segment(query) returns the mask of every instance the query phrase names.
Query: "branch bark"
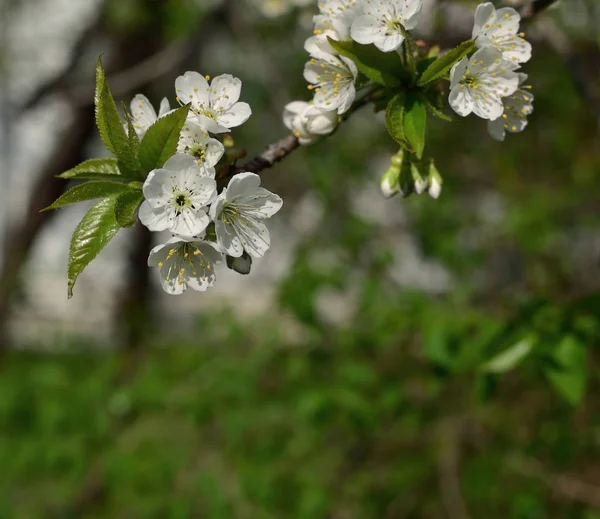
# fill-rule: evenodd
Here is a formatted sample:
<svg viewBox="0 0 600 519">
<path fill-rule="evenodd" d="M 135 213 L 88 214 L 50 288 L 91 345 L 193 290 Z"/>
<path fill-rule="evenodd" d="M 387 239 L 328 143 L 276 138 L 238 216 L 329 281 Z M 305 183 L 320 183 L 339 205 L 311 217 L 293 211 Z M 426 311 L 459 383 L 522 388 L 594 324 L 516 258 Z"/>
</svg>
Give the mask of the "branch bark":
<svg viewBox="0 0 600 519">
<path fill-rule="evenodd" d="M 532 18 L 544 10 L 548 8 L 558 1 L 556 0 L 532 0 L 519 8 L 519 13 L 521 16 L 522 20 L 527 20 Z"/>
</svg>

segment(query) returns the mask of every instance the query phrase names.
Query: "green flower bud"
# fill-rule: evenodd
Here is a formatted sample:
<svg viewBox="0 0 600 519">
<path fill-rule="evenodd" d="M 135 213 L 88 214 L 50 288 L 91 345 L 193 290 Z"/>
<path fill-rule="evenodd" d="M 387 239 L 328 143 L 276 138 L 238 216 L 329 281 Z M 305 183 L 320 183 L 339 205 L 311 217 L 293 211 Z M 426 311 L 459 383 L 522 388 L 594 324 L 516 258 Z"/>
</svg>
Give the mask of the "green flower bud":
<svg viewBox="0 0 600 519">
<path fill-rule="evenodd" d="M 399 180 L 403 159 L 404 152 L 401 150 L 395 155 L 391 157 L 389 169 L 385 171 L 381 177 L 380 182 L 381 193 L 387 198 L 391 198 L 400 192 L 400 187 Z"/>
<path fill-rule="evenodd" d="M 249 274 L 251 270 L 252 262 L 252 257 L 250 256 L 244 251 L 243 255 L 240 257 L 233 257 L 228 255 L 226 258 L 227 265 L 230 269 L 235 271 L 240 274 L 245 275 Z"/>
</svg>

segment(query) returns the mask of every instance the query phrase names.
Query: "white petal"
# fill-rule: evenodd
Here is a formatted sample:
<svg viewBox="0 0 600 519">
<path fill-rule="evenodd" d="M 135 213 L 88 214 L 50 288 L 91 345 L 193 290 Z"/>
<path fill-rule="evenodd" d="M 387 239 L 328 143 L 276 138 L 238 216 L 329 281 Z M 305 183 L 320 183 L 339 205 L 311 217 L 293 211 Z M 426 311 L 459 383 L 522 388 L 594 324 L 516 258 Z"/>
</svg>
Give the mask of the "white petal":
<svg viewBox="0 0 600 519">
<path fill-rule="evenodd" d="M 236 257 L 242 256 L 244 250 L 240 240 L 236 232 L 232 226 L 227 224 L 220 220 L 215 220 L 215 230 L 217 238 L 217 241 L 222 251 L 231 256 Z"/>
<path fill-rule="evenodd" d="M 211 107 L 216 110 L 225 110 L 235 104 L 239 99 L 241 92 L 242 83 L 240 79 L 236 78 L 229 74 L 225 74 L 215 77 L 211 82 L 209 99 Z"/>
<path fill-rule="evenodd" d="M 192 267 L 186 266 L 184 273 L 185 283 L 191 288 L 198 291 L 204 291 L 213 286 L 216 280 L 214 264 L 222 261 L 222 256 L 210 242 L 195 242 L 191 245 L 196 249 L 197 254 L 193 254 L 190 259 L 192 263 Z"/>
<path fill-rule="evenodd" d="M 383 52 L 390 52 L 395 50 L 399 48 L 404 41 L 404 37 L 401 32 L 396 32 L 391 34 L 377 37 L 374 42 L 375 46 Z"/>
<path fill-rule="evenodd" d="M 137 94 L 132 100 L 130 105 L 131 113 L 133 120 L 133 125 L 139 136 L 143 135 L 147 130 L 157 119 L 156 111 L 147 98 L 141 94 Z"/>
<path fill-rule="evenodd" d="M 192 202 L 196 208 L 200 208 L 213 202 L 217 193 L 215 180 L 207 176 L 202 176 L 192 180 L 193 183 L 195 194 L 190 197 Z"/>
<path fill-rule="evenodd" d="M 476 38 L 481 32 L 483 27 L 487 22 L 490 17 L 495 11 L 493 4 L 489 2 L 478 4 L 475 14 L 475 18 L 473 30 L 472 34 L 472 38 Z"/>
<path fill-rule="evenodd" d="M 248 120 L 252 113 L 250 106 L 244 102 L 237 102 L 218 118 L 219 124 L 232 128 L 240 126 Z"/>
<path fill-rule="evenodd" d="M 459 85 L 453 88 L 452 87 L 449 97 L 449 103 L 453 110 L 458 114 L 464 117 L 470 114 L 473 110 L 473 100 L 468 89 Z"/>
<path fill-rule="evenodd" d="M 170 157 L 161 169 L 164 169 L 171 172 L 178 172 L 187 169 L 197 167 L 196 162 L 193 157 L 187 154 L 183 153 L 177 153 L 171 157 Z"/>
<path fill-rule="evenodd" d="M 142 190 L 147 203 L 153 208 L 159 208 L 165 206 L 170 198 L 172 193 L 172 184 L 171 174 L 169 171 L 162 169 L 158 169 L 150 172 L 145 181 Z"/>
<path fill-rule="evenodd" d="M 159 109 L 158 118 L 162 117 L 167 114 L 170 110 L 170 105 L 169 100 L 165 97 L 164 97 L 161 102 Z"/>
<path fill-rule="evenodd" d="M 163 231 L 168 229 L 170 225 L 167 208 L 166 207 L 152 208 L 145 200 L 141 205 L 138 214 L 138 216 L 142 224 L 152 231 Z"/>
<path fill-rule="evenodd" d="M 202 210 L 194 210 L 190 208 L 185 208 L 179 215 L 175 217 L 173 223 L 169 229 L 171 233 L 184 237 L 192 237 L 197 236 L 203 233 L 210 222 L 208 215 Z"/>
<path fill-rule="evenodd" d="M 283 118 L 284 125 L 289 129 L 293 131 L 295 119 L 306 111 L 307 107 L 310 107 L 309 103 L 302 101 L 295 101 L 290 103 L 289 103 L 284 107 Z"/>
<path fill-rule="evenodd" d="M 376 39 L 385 34 L 385 28 L 380 23 L 376 17 L 365 15 L 357 18 L 353 23 L 350 32 L 351 38 L 355 41 L 362 44 L 368 44 L 373 43 Z"/>
<path fill-rule="evenodd" d="M 493 121 L 501 116 L 504 111 L 504 107 L 501 100 L 492 96 L 485 97 L 480 94 L 479 98 L 475 97 L 473 104 L 473 113 L 481 118 Z"/>
<path fill-rule="evenodd" d="M 217 164 L 224 154 L 225 149 L 223 144 L 219 140 L 210 137 L 206 145 L 205 165 L 209 168 L 212 168 L 217 165 Z"/>
<path fill-rule="evenodd" d="M 501 117 L 495 120 L 487 122 L 487 129 L 490 136 L 495 140 L 499 142 L 503 142 L 505 140 L 505 136 L 504 119 Z"/>
<path fill-rule="evenodd" d="M 202 114 L 194 114 L 194 121 L 202 127 L 206 131 L 215 134 L 224 133 L 229 132 L 229 128 L 208 117 Z"/>
<path fill-rule="evenodd" d="M 229 182 L 227 188 L 227 200 L 231 200 L 236 197 L 255 193 L 260 186 L 261 180 L 259 175 L 249 172 L 242 172 L 244 173 L 239 173 L 233 176 Z"/>
<path fill-rule="evenodd" d="M 223 204 L 226 198 L 227 189 L 225 187 L 222 191 L 212 203 L 209 212 L 209 217 L 215 222 L 222 211 Z"/>
<path fill-rule="evenodd" d="M 243 229 L 238 225 L 234 225 L 239 234 L 243 233 L 240 237 L 243 247 L 250 256 L 257 258 L 264 256 L 264 255 L 270 246 L 270 234 L 266 226 L 262 222 L 258 222 L 254 225 L 248 226 L 244 225 Z"/>
<path fill-rule="evenodd" d="M 194 109 L 199 109 L 203 107 L 208 107 L 209 101 L 209 86 L 207 80 L 200 74 L 198 72 L 188 71 L 183 76 L 179 76 L 175 82 L 176 93 L 180 102 L 186 104 L 191 102 Z"/>
<path fill-rule="evenodd" d="M 280 210 L 283 204 L 283 200 L 277 195 L 263 188 L 259 188 L 256 192 L 251 201 L 248 201 L 249 205 L 252 205 L 254 209 L 249 211 L 253 216 L 261 218 L 268 218 L 272 216 Z"/>
<path fill-rule="evenodd" d="M 450 71 L 451 89 L 454 89 L 460 82 L 466 71 L 468 64 L 468 58 L 466 57 L 459 62 L 454 65 L 453 66 Z"/>
<path fill-rule="evenodd" d="M 502 59 L 502 53 L 496 48 L 491 46 L 487 46 L 476 51 L 469 60 L 468 67 L 467 66 L 469 73 L 475 76 L 487 73 L 488 69 L 493 68 L 495 69 Z"/>
<path fill-rule="evenodd" d="M 414 29 L 418 23 L 418 19 L 423 6 L 423 0 L 400 0 L 399 3 L 398 10 L 402 13 L 402 17 L 404 21 L 403 26 L 404 24 L 405 29 L 410 30 Z"/>
</svg>

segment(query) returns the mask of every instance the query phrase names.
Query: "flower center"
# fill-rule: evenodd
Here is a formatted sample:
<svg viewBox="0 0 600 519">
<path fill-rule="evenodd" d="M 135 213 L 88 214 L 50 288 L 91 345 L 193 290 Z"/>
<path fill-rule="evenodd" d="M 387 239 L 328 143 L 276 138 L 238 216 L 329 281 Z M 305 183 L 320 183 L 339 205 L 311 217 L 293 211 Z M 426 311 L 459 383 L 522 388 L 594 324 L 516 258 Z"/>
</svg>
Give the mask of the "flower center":
<svg viewBox="0 0 600 519">
<path fill-rule="evenodd" d="M 239 207 L 235 202 L 225 201 L 223 205 L 222 211 L 221 218 L 224 223 L 228 225 L 232 225 L 236 220 L 240 219 L 240 211 Z"/>
<path fill-rule="evenodd" d="M 321 72 L 316 78 L 318 82 L 314 85 L 309 85 L 309 89 L 314 89 L 315 91 L 327 96 L 337 97 L 341 92 L 349 83 L 353 83 L 354 79 L 349 69 L 345 68 L 343 62 L 338 65 L 321 60 L 315 60 L 314 58 L 311 60 L 312 64 L 320 66 Z"/>
<path fill-rule="evenodd" d="M 185 147 L 185 152 L 191 155 L 196 158 L 198 162 L 205 162 L 206 150 L 204 147 L 199 144 L 194 145 Z"/>
<path fill-rule="evenodd" d="M 401 31 L 402 27 L 402 22 L 398 19 L 390 19 L 385 21 L 386 33 L 386 35 L 390 36 L 392 34 L 396 32 Z"/>
</svg>

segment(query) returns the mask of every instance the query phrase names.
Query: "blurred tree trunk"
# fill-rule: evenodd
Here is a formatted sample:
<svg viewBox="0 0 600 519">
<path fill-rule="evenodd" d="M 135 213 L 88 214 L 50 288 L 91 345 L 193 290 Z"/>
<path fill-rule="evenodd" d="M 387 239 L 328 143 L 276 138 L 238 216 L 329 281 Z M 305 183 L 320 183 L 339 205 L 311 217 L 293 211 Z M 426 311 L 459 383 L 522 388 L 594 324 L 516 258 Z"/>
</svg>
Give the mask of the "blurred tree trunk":
<svg viewBox="0 0 600 519">
<path fill-rule="evenodd" d="M 9 344 L 6 327 L 13 295 L 18 285 L 19 274 L 28 257 L 30 249 L 39 234 L 52 219 L 55 212 L 40 213 L 41 209 L 49 205 L 63 193 L 68 183 L 54 177 L 85 159 L 84 150 L 89 140 L 94 134 L 94 111 L 90 92 L 89 104 L 78 104 L 77 99 L 71 100 L 72 122 L 58 140 L 54 151 L 42 167 L 32 190 L 25 216 L 22 220 L 14 222 L 8 229 L 0 279 L 0 335 L 3 339 L 0 343 L 0 348 L 6 348 Z M 160 48 L 160 32 L 153 26 L 146 26 L 140 29 L 121 36 L 114 45 L 114 57 L 107 67 L 109 73 L 130 68 L 141 61 L 150 57 Z M 127 309 L 123 322 L 130 323 L 129 317 L 131 305 L 136 301 L 142 304 L 146 299 L 148 283 L 145 261 L 140 263 L 136 260 L 136 265 L 139 271 L 136 275 L 127 277 L 130 281 L 127 288 Z M 135 233 L 133 249 L 138 251 L 149 242 L 149 237 L 141 231 Z M 160 5 L 161 1 L 153 3 L 154 7 Z M 132 253 L 130 257 L 132 262 L 136 254 Z"/>
</svg>

